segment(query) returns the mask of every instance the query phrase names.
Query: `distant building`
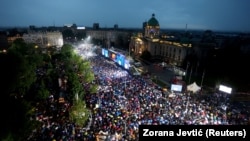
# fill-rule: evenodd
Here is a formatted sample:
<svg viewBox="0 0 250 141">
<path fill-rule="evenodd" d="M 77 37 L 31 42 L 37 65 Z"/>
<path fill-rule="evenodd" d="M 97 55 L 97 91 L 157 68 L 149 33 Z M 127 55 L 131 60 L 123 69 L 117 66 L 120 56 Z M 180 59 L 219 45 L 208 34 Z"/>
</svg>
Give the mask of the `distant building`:
<svg viewBox="0 0 250 141">
<path fill-rule="evenodd" d="M 70 24 L 64 24 L 64 28 L 72 28 L 76 29 L 77 27 L 78 26 L 74 23 Z"/>
<path fill-rule="evenodd" d="M 152 14 L 152 17 L 148 20 L 149 21 L 143 24 L 144 28 L 144 37 L 153 39 L 157 39 L 159 38 L 160 26 L 158 21 L 155 17 L 155 14 Z"/>
<path fill-rule="evenodd" d="M 114 29 L 118 29 L 118 24 L 115 24 L 114 27 Z"/>
<path fill-rule="evenodd" d="M 56 31 L 54 32 L 30 32 L 23 35 L 22 37 L 26 43 L 33 43 L 38 45 L 39 46 L 44 47 L 48 47 L 53 46 L 58 47 L 58 48 L 63 46 L 63 37 L 61 32 L 56 32 Z"/>
<path fill-rule="evenodd" d="M 97 30 L 97 29 L 101 28 L 99 26 L 99 23 L 94 23 L 93 25 L 93 29 Z"/>
<path fill-rule="evenodd" d="M 8 44 L 12 44 L 16 39 L 18 39 L 22 38 L 22 35 L 18 33 L 18 34 L 13 35 L 9 35 L 8 38 Z"/>
<path fill-rule="evenodd" d="M 7 36 L 5 32 L 0 32 L 0 53 L 2 50 L 6 50 L 8 47 L 8 41 Z"/>
<path fill-rule="evenodd" d="M 10 45 L 17 39 L 21 39 L 23 34 L 28 32 L 25 30 L 20 30 L 16 28 L 12 29 L 6 30 L 6 32 L 8 40 L 8 44 Z"/>
<path fill-rule="evenodd" d="M 130 32 L 129 32 L 125 30 L 115 30 L 112 28 L 106 28 L 102 29 L 102 28 L 97 30 L 95 29 L 90 29 L 86 30 L 86 36 L 90 36 L 96 40 L 98 40 L 100 41 L 102 46 L 109 48 L 113 46 L 116 47 L 122 44 L 121 42 L 123 42 L 123 43 L 129 40 L 130 36 Z"/>
<path fill-rule="evenodd" d="M 143 32 L 145 33 L 140 33 L 134 34 L 131 38 L 130 46 L 130 50 L 136 55 L 141 55 L 143 51 L 149 51 L 153 57 L 160 58 L 166 61 L 171 64 L 181 66 L 185 58 L 188 53 L 188 51 L 192 46 L 192 44 L 188 42 L 183 42 L 171 40 L 168 36 L 164 34 L 160 34 L 160 25 L 158 21 L 155 17 L 155 14 L 152 14 L 152 16 L 147 22 L 143 22 Z"/>
</svg>

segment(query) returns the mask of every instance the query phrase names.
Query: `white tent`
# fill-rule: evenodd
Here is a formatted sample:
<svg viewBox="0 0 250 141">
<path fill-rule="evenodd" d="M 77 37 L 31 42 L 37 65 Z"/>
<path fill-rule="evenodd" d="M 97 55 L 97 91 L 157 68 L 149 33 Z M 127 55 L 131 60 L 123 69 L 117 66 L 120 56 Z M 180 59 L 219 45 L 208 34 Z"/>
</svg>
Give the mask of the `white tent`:
<svg viewBox="0 0 250 141">
<path fill-rule="evenodd" d="M 195 83 L 197 82 L 193 82 L 193 83 L 187 86 L 187 90 L 189 91 L 193 91 L 191 92 L 195 93 L 197 92 L 202 88 L 200 87 Z"/>
</svg>

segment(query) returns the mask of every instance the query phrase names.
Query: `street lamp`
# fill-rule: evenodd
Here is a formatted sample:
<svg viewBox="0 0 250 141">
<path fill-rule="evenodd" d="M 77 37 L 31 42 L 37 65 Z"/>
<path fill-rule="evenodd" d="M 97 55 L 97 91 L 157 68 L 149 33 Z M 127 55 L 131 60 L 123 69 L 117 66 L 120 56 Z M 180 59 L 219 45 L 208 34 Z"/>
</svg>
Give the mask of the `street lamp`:
<svg viewBox="0 0 250 141">
<path fill-rule="evenodd" d="M 201 83 L 201 89 L 202 87 L 202 86 L 205 74 L 205 69 L 203 72 Z"/>
<path fill-rule="evenodd" d="M 186 79 L 187 77 L 187 73 L 189 65 L 189 62 L 187 62 L 186 70 L 185 77 Z"/>
<path fill-rule="evenodd" d="M 191 69 L 189 79 L 189 85 L 190 83 L 192 72 L 193 67 L 191 67 Z"/>
</svg>

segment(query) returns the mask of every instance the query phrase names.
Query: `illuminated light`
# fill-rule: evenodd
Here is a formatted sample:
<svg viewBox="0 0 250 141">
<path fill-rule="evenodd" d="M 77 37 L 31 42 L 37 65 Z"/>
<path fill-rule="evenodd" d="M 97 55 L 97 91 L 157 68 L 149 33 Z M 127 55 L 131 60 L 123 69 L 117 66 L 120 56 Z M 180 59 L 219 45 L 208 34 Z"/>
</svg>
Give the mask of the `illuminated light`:
<svg viewBox="0 0 250 141">
<path fill-rule="evenodd" d="M 105 57 L 108 57 L 108 50 L 105 50 Z"/>
<path fill-rule="evenodd" d="M 182 85 L 171 84 L 171 91 L 175 91 L 180 92 L 182 91 Z"/>
<path fill-rule="evenodd" d="M 231 94 L 232 90 L 232 88 L 222 85 L 219 86 L 219 91 L 225 92 L 226 93 Z"/>
<path fill-rule="evenodd" d="M 118 60 L 118 64 L 121 65 L 121 60 Z"/>
<path fill-rule="evenodd" d="M 91 36 L 88 36 L 87 38 L 82 41 L 77 45 L 73 45 L 75 49 L 74 48 L 74 52 L 80 55 L 83 59 L 87 59 L 97 55 L 95 53 L 96 46 L 94 46 L 91 42 Z"/>
<path fill-rule="evenodd" d="M 58 46 L 61 46 L 59 47 L 63 46 L 63 39 L 61 38 L 59 39 L 58 39 L 57 43 L 58 41 Z"/>
<path fill-rule="evenodd" d="M 112 59 L 115 59 L 116 56 L 113 52 L 112 57 Z"/>
<path fill-rule="evenodd" d="M 102 54 L 104 57 L 105 53 L 105 49 L 102 49 Z"/>
<path fill-rule="evenodd" d="M 84 30 L 86 28 L 84 27 L 77 27 L 78 30 Z"/>
</svg>

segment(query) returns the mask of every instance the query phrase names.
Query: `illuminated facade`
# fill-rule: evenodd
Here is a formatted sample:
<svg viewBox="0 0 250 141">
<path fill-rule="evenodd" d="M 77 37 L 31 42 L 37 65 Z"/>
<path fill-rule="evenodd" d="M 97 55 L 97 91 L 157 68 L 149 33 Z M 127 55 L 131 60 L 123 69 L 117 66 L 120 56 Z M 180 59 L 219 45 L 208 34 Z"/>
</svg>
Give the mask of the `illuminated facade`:
<svg viewBox="0 0 250 141">
<path fill-rule="evenodd" d="M 160 26 L 158 21 L 155 17 L 155 14 L 152 14 L 152 16 L 148 21 L 143 23 L 143 25 L 144 33 L 138 33 L 132 36 L 129 48 L 130 46 L 130 51 L 134 53 L 136 55 L 140 55 L 143 51 L 148 50 L 151 54 L 154 57 L 158 57 L 165 60 L 167 62 L 174 65 L 178 65 L 180 66 L 184 60 L 188 52 L 188 51 L 192 46 L 191 44 L 172 41 L 168 40 L 168 36 L 160 34 Z"/>
<path fill-rule="evenodd" d="M 59 48 L 63 46 L 63 37 L 61 32 L 31 32 L 27 34 L 24 34 L 22 37 L 26 43 L 34 43 L 38 45 L 39 46 L 44 47 L 48 47 L 53 46 Z"/>
</svg>

